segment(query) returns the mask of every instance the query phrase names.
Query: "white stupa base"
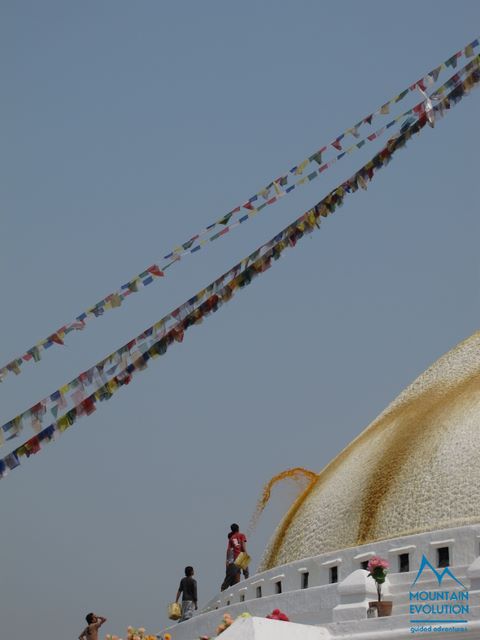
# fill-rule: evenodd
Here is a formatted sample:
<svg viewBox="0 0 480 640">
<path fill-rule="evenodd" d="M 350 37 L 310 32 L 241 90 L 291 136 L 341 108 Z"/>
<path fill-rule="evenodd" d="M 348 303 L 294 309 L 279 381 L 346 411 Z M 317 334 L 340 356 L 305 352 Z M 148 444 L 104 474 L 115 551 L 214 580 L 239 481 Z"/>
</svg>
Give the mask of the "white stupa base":
<svg viewBox="0 0 480 640">
<path fill-rule="evenodd" d="M 471 525 L 421 533 L 336 551 L 289 563 L 252 576 L 216 596 L 193 619 L 166 628 L 173 640 L 197 640 L 202 636 L 212 637 L 226 612 L 234 618 L 247 611 L 254 618 L 249 622 L 238 620 L 221 635 L 221 640 L 234 640 L 237 636 L 230 635 L 241 629 L 242 639 L 280 640 L 283 636 L 270 633 L 273 628 L 305 640 L 319 638 L 337 640 L 405 640 L 414 636 L 427 639 L 453 637 L 459 640 L 478 640 L 480 636 L 480 524 Z M 437 631 L 412 633 L 410 593 L 424 555 L 435 567 L 438 547 L 448 547 L 451 561 L 450 567 L 454 575 L 469 591 L 469 607 L 467 631 L 460 631 L 461 624 L 455 631 Z M 393 601 L 392 616 L 368 618 L 369 602 L 377 600 L 376 583 L 360 565 L 375 554 L 388 559 L 392 567 L 382 588 L 382 599 Z M 460 588 L 455 581 L 448 577 L 440 584 L 429 569 L 420 578 L 414 589 L 429 591 Z M 286 613 L 291 622 L 272 621 L 264 618 L 277 608 Z M 409 553 L 410 571 L 399 572 L 399 554 Z M 329 578 L 332 565 L 338 567 L 339 583 L 330 583 Z M 305 574 L 309 579 L 305 587 Z"/>
<path fill-rule="evenodd" d="M 221 635 L 221 640 L 329 640 L 331 637 L 327 630 L 313 626 L 254 617 L 248 618 L 239 618 L 225 631 Z"/>
</svg>

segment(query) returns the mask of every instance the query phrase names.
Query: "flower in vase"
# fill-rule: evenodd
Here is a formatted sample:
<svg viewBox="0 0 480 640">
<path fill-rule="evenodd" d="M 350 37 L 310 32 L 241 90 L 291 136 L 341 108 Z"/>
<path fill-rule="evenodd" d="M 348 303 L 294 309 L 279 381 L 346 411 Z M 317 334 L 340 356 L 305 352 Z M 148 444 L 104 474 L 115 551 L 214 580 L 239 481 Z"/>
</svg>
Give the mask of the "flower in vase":
<svg viewBox="0 0 480 640">
<path fill-rule="evenodd" d="M 389 565 L 388 561 L 377 556 L 373 556 L 369 561 L 367 566 L 367 570 L 370 571 L 368 575 L 374 579 L 377 587 L 378 601 L 381 602 L 381 585 L 385 582 Z"/>
</svg>

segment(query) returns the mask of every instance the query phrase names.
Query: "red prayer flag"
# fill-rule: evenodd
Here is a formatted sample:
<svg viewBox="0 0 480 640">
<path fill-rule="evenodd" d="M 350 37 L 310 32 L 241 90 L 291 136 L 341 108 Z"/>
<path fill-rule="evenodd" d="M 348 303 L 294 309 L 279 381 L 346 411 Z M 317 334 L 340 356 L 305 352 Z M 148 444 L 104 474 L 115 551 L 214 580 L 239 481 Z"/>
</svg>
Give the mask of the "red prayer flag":
<svg viewBox="0 0 480 640">
<path fill-rule="evenodd" d="M 84 411 L 87 416 L 93 413 L 96 409 L 95 403 L 91 397 L 89 397 L 82 402 L 81 405 L 82 410 Z"/>
<path fill-rule="evenodd" d="M 34 436 L 34 437 L 27 441 L 24 446 L 25 446 L 27 457 L 32 454 L 38 453 L 41 449 L 40 443 L 38 437 L 39 436 Z"/>
<path fill-rule="evenodd" d="M 155 264 L 150 267 L 146 270 L 149 272 L 153 275 L 160 277 L 162 277 L 165 275 L 164 274 L 156 264 Z"/>
</svg>

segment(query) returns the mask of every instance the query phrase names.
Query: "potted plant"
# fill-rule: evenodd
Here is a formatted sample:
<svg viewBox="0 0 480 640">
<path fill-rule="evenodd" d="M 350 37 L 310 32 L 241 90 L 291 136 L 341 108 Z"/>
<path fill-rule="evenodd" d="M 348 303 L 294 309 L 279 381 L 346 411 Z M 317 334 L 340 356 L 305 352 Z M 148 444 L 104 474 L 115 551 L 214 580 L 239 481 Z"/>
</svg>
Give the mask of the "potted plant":
<svg viewBox="0 0 480 640">
<path fill-rule="evenodd" d="M 369 607 L 376 607 L 379 617 L 382 617 L 391 615 L 393 605 L 393 601 L 382 601 L 382 585 L 384 584 L 389 566 L 388 561 L 377 556 L 373 556 L 367 564 L 368 575 L 374 579 L 376 583 L 378 597 L 378 601 L 369 603 Z"/>
</svg>

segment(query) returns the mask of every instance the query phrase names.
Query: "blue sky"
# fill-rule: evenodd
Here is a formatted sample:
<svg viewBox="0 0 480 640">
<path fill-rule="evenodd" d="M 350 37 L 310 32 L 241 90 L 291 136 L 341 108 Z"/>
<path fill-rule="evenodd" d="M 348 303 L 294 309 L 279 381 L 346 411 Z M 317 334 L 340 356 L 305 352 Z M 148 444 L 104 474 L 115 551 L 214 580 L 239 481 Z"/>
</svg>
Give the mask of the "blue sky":
<svg viewBox="0 0 480 640">
<path fill-rule="evenodd" d="M 195 565 L 201 603 L 213 597 L 222 580 L 226 531 L 233 520 L 246 527 L 264 483 L 284 468 L 302 466 L 319 471 L 410 382 L 442 354 L 478 328 L 479 302 L 478 215 L 478 93 L 473 92 L 432 129 L 426 129 L 381 172 L 366 192 L 356 193 L 315 233 L 200 326 L 98 410 L 2 480 L 2 538 L 0 604 L 2 634 L 12 640 L 77 637 L 89 610 L 108 616 L 105 632 L 123 634 L 128 624 L 160 630 L 186 563 Z M 129 279 L 388 100 L 479 35 L 479 3 L 411 2 L 401 6 L 380 2 L 123 2 L 4 2 L 0 9 L 2 88 L 1 219 L 0 254 L 2 294 L 0 365 L 8 361 Z M 369 145 L 199 254 L 184 260 L 165 277 L 48 353 L 39 365 L 26 365 L 21 376 L 8 378 L 0 387 L 2 423 L 47 395 L 180 304 L 290 222 L 366 162 L 379 146 Z M 249 541 L 255 562 L 294 494 L 281 488 Z"/>
</svg>

